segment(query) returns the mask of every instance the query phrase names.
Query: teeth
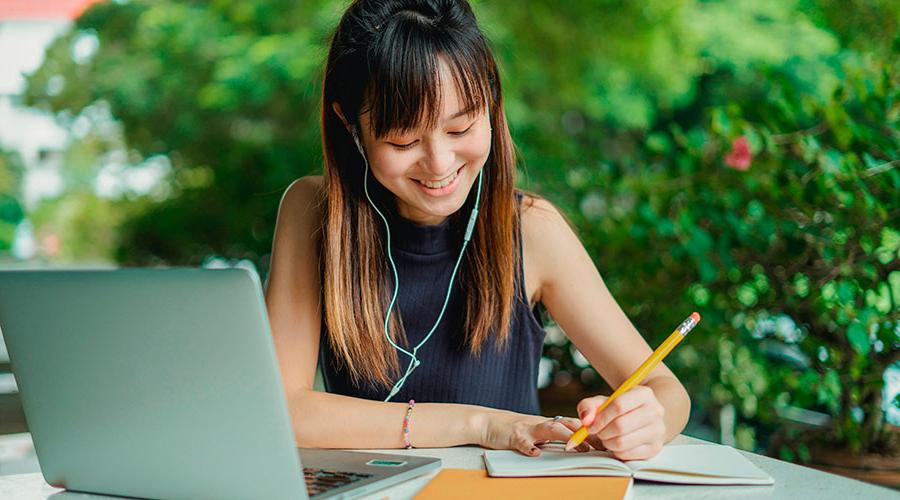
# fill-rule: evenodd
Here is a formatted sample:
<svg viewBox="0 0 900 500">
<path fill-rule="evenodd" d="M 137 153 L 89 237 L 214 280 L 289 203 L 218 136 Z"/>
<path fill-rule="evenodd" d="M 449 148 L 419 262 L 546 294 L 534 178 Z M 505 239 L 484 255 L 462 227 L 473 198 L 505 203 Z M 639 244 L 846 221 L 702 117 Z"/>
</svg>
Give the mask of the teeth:
<svg viewBox="0 0 900 500">
<path fill-rule="evenodd" d="M 438 189 L 446 186 L 453 182 L 458 175 L 458 171 L 443 180 L 439 181 L 425 181 L 417 180 L 419 183 L 424 185 L 429 188 L 434 189 Z"/>
</svg>

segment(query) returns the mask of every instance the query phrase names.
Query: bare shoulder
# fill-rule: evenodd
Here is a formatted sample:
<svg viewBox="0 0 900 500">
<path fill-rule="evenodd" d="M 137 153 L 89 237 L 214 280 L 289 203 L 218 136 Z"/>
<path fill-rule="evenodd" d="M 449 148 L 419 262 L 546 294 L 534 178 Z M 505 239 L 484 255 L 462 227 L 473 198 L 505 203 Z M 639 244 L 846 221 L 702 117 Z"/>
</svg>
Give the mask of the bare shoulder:
<svg viewBox="0 0 900 500">
<path fill-rule="evenodd" d="M 321 175 L 300 177 L 292 182 L 285 191 L 280 202 L 279 216 L 286 212 L 294 216 L 300 216 L 301 214 L 309 216 L 317 216 L 321 215 L 324 208 L 324 180 Z"/>
<path fill-rule="evenodd" d="M 531 243 L 533 247 L 552 246 L 560 242 L 554 239 L 574 234 L 574 229 L 563 213 L 550 201 L 539 196 L 526 193 L 523 198 L 522 205 L 522 223 L 523 239 L 526 244 Z"/>
<path fill-rule="evenodd" d="M 566 224 L 564 217 L 555 205 L 547 199 L 535 194 L 525 192 L 523 196 L 522 205 L 522 211 L 523 223 L 527 222 L 533 224 L 561 223 Z"/>
<path fill-rule="evenodd" d="M 565 248 L 577 239 L 567 219 L 553 203 L 546 199 L 526 192 L 522 201 L 521 223 L 522 227 L 523 253 L 526 287 L 532 303 L 540 302 L 542 296 L 542 292 L 547 283 L 554 267 L 566 253 Z"/>
<path fill-rule="evenodd" d="M 297 260 L 302 256 L 310 256 L 310 262 L 315 260 L 317 254 L 316 237 L 321 228 L 324 212 L 324 183 L 321 176 L 306 176 L 297 179 L 290 184 L 282 196 L 277 215 L 272 252 L 272 265 L 269 276 L 279 278 L 283 275 L 295 275 L 298 267 L 307 263 Z"/>
</svg>

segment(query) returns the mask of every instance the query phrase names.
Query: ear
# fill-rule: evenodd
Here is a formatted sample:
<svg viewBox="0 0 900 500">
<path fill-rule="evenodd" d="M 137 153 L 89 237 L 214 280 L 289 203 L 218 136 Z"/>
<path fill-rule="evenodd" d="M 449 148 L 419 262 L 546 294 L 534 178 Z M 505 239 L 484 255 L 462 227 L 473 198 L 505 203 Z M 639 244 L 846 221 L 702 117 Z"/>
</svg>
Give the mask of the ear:
<svg viewBox="0 0 900 500">
<path fill-rule="evenodd" d="M 332 108 L 335 113 L 344 124 L 348 132 L 352 134 L 352 128 L 345 117 L 343 113 L 340 104 L 336 101 L 332 101 Z"/>
</svg>

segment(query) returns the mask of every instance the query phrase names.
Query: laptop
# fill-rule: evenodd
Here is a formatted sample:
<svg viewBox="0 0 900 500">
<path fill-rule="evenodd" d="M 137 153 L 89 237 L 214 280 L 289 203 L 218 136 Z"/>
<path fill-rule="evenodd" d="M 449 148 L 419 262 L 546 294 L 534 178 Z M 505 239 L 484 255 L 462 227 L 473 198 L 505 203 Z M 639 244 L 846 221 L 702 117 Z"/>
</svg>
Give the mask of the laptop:
<svg viewBox="0 0 900 500">
<path fill-rule="evenodd" d="M 72 491 L 149 498 L 211 499 L 295 499 L 361 496 L 439 468 L 438 458 L 332 450 L 297 448 L 272 341 L 260 281 L 255 273 L 241 268 L 217 269 L 168 268 L 152 269 L 0 271 L 0 325 L 43 476 L 49 484 Z"/>
</svg>

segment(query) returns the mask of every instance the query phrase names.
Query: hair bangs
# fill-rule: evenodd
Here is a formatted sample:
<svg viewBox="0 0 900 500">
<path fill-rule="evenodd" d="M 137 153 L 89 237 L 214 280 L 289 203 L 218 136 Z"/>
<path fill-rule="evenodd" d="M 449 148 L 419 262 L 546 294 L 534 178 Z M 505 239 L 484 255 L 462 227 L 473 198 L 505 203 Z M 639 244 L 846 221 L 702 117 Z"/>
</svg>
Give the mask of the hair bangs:
<svg viewBox="0 0 900 500">
<path fill-rule="evenodd" d="M 417 13 L 399 15 L 384 27 L 384 34 L 370 52 L 371 79 L 366 87 L 363 112 L 371 112 L 370 119 L 376 139 L 393 132 L 405 133 L 416 129 L 431 130 L 440 122 L 442 106 L 440 62 L 444 62 L 448 67 L 462 108 L 457 111 L 465 111 L 472 117 L 487 108 L 490 91 L 488 66 L 484 63 L 485 55 L 472 52 L 470 44 L 456 40 L 453 34 L 435 25 Z"/>
</svg>

